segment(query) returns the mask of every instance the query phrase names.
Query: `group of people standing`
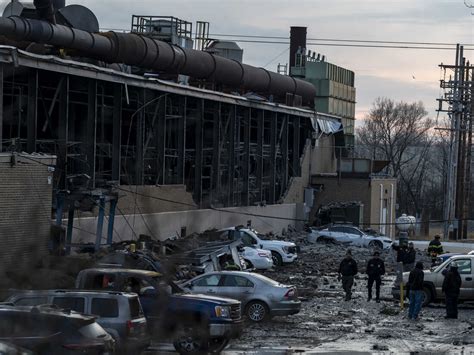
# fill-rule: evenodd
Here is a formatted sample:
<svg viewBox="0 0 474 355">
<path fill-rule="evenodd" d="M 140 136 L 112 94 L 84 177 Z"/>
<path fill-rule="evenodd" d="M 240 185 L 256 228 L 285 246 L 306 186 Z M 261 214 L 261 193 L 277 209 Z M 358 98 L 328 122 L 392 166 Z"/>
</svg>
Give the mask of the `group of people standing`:
<svg viewBox="0 0 474 355">
<path fill-rule="evenodd" d="M 424 280 L 423 263 L 419 261 L 415 265 L 416 257 L 416 252 L 413 243 L 409 243 L 408 248 L 404 247 L 394 246 L 394 248 L 397 252 L 397 262 L 403 266 L 403 272 L 410 272 L 407 285 L 406 285 L 409 297 L 409 302 L 408 319 L 417 320 L 422 307 L 424 296 Z M 457 308 L 458 301 L 461 285 L 461 279 L 457 265 L 454 261 L 448 270 L 444 274 L 445 278 L 442 286 L 442 290 L 445 295 L 446 301 L 446 318 L 456 319 L 458 315 Z M 380 301 L 380 289 L 382 281 L 382 277 L 385 273 L 385 266 L 384 262 L 380 257 L 380 253 L 375 251 L 372 258 L 367 262 L 366 271 L 368 278 L 367 284 L 368 294 L 367 301 L 371 301 L 373 295 L 372 290 L 375 283 L 375 299 L 378 304 Z M 345 301 L 351 300 L 352 296 L 352 287 L 354 283 L 354 278 L 358 272 L 358 267 L 357 263 L 352 256 L 351 250 L 347 250 L 346 255 L 339 265 L 338 274 L 345 293 Z"/>
<path fill-rule="evenodd" d="M 380 289 L 382 280 L 381 278 L 385 273 L 385 266 L 383 261 L 380 257 L 380 252 L 375 251 L 372 259 L 369 260 L 367 264 L 366 272 L 368 276 L 368 301 L 372 300 L 372 289 L 375 282 L 376 296 L 376 302 L 380 303 Z M 358 267 L 357 262 L 353 259 L 351 251 L 347 250 L 345 258 L 341 262 L 338 271 L 339 277 L 342 281 L 342 285 L 345 292 L 345 301 L 351 300 L 352 296 L 352 288 L 355 276 L 358 272 Z"/>
</svg>

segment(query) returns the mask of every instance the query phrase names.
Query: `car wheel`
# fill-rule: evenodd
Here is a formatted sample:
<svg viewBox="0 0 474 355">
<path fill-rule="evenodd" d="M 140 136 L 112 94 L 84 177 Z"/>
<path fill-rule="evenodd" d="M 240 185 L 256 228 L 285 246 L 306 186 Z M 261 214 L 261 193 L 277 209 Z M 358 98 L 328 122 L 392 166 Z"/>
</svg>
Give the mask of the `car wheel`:
<svg viewBox="0 0 474 355">
<path fill-rule="evenodd" d="M 210 340 L 208 350 L 209 353 L 213 353 L 217 354 L 221 353 L 228 344 L 229 343 L 229 339 L 223 338 L 214 338 Z"/>
<path fill-rule="evenodd" d="M 269 318 L 269 313 L 268 306 L 264 303 L 260 301 L 252 301 L 247 305 L 246 310 L 246 315 L 251 321 L 256 322 L 261 322 Z"/>
<path fill-rule="evenodd" d="M 249 260 L 245 259 L 244 262 L 245 260 L 246 267 L 247 269 L 251 269 L 255 267 L 253 265 Z"/>
<path fill-rule="evenodd" d="M 176 334 L 174 338 L 173 344 L 177 352 L 181 354 L 201 354 L 208 350 L 208 341 L 204 334 L 200 334 L 198 325 L 196 327 L 183 325 L 177 329 Z"/>
<path fill-rule="evenodd" d="M 431 304 L 432 299 L 432 295 L 431 291 L 429 287 L 425 286 L 424 288 L 423 286 L 423 301 L 422 305 L 425 306 L 427 306 L 430 302 Z"/>
<path fill-rule="evenodd" d="M 368 247 L 372 249 L 383 249 L 383 244 L 379 241 L 371 241 L 370 243 L 369 241 Z"/>
<path fill-rule="evenodd" d="M 272 256 L 273 264 L 276 266 L 282 266 L 283 262 L 282 257 L 278 252 L 272 252 Z"/>
</svg>

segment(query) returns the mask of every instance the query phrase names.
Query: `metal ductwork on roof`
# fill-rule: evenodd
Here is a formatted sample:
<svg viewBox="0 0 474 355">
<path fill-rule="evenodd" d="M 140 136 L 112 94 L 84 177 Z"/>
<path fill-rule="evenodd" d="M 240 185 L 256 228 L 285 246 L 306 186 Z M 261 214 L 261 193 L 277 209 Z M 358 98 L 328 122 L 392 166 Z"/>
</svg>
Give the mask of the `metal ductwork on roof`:
<svg viewBox="0 0 474 355">
<path fill-rule="evenodd" d="M 313 85 L 305 81 L 282 75 L 205 52 L 181 47 L 135 34 L 119 33 L 115 32 L 93 33 L 44 21 L 13 16 L 0 18 L 0 32 L 5 36 L 18 40 L 49 44 L 79 52 L 83 56 L 90 57 L 113 63 L 122 63 L 172 74 L 180 74 L 213 82 L 219 85 L 282 97 L 288 94 L 301 96 L 305 105 L 313 106 L 316 91 Z"/>
</svg>

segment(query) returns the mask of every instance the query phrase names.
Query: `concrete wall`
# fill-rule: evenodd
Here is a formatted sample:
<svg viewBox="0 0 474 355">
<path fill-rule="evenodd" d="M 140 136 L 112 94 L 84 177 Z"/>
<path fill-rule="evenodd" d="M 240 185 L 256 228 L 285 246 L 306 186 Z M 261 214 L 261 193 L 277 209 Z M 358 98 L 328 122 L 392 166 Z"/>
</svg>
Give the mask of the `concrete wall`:
<svg viewBox="0 0 474 355">
<path fill-rule="evenodd" d="M 221 228 L 238 225 L 246 225 L 248 220 L 252 220 L 252 224 L 258 231 L 280 233 L 284 229 L 288 229 L 288 225 L 294 226 L 294 221 L 282 219 L 248 216 L 247 214 L 295 219 L 297 208 L 296 204 L 283 204 L 281 205 L 268 205 L 264 207 L 254 207 L 228 208 L 221 211 L 211 210 L 197 210 L 159 213 L 155 214 L 116 216 L 115 223 L 114 241 L 136 239 L 139 234 L 147 234 L 159 240 L 163 240 L 180 234 L 181 228 L 186 226 L 187 234 L 202 232 L 212 228 Z M 76 218 L 74 226 L 80 229 L 74 229 L 73 238 L 73 243 L 81 243 L 94 242 L 98 217 L 88 217 L 86 218 Z M 105 242 L 108 221 L 106 217 L 103 229 L 103 242 Z M 136 232 L 132 234 L 132 228 Z"/>
<path fill-rule="evenodd" d="M 370 214 L 371 228 L 391 237 L 395 237 L 395 226 L 390 224 L 395 223 L 395 216 L 396 210 L 395 210 L 397 190 L 396 191 L 397 179 L 388 179 L 384 178 L 380 179 L 374 178 L 370 181 L 372 186 L 371 193 L 371 209 Z M 383 223 L 388 225 L 383 226 Z"/>
</svg>

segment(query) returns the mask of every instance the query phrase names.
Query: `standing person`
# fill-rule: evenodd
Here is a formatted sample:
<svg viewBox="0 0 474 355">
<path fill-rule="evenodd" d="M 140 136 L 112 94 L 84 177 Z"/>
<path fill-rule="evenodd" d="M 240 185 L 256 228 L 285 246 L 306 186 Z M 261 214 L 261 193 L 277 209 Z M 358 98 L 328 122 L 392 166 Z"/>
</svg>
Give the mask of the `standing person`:
<svg viewBox="0 0 474 355">
<path fill-rule="evenodd" d="M 438 256 L 442 254 L 443 254 L 443 249 L 442 245 L 440 241 L 440 235 L 435 235 L 434 239 L 430 242 L 427 251 L 428 251 L 428 255 L 431 256 L 432 261 L 432 265 L 435 265 L 437 257 Z"/>
<path fill-rule="evenodd" d="M 408 248 L 405 253 L 405 257 L 403 261 L 403 271 L 406 272 L 411 272 L 413 269 L 415 265 L 416 257 L 416 250 L 415 250 L 413 242 L 408 243 Z"/>
<path fill-rule="evenodd" d="M 395 284 L 398 285 L 402 282 L 404 269 L 403 268 L 407 253 L 406 250 L 406 246 L 404 245 L 399 245 L 395 242 L 392 246 L 392 249 L 396 251 L 396 260 L 397 270 Z"/>
<path fill-rule="evenodd" d="M 385 266 L 383 261 L 380 257 L 380 253 L 377 251 L 375 251 L 372 259 L 369 260 L 367 264 L 366 272 L 368 276 L 368 301 L 372 300 L 372 288 L 375 281 L 376 287 L 376 302 L 379 303 L 380 301 L 380 296 L 381 276 L 385 274 Z"/>
<path fill-rule="evenodd" d="M 407 286 L 409 290 L 409 306 L 408 319 L 416 320 L 417 319 L 422 306 L 423 298 L 423 286 L 424 278 L 423 265 L 421 262 L 417 262 L 415 268 L 410 272 Z"/>
<path fill-rule="evenodd" d="M 452 262 L 450 269 L 446 274 L 442 286 L 442 290 L 445 294 L 446 301 L 446 319 L 457 319 L 458 315 L 458 310 L 457 308 L 459 295 L 462 282 L 460 275 L 458 271 L 458 266 L 456 262 Z"/>
<path fill-rule="evenodd" d="M 357 262 L 352 258 L 352 254 L 350 250 L 347 250 L 345 258 L 341 261 L 338 272 L 340 279 L 342 275 L 342 285 L 345 292 L 345 301 L 350 301 L 352 294 L 351 288 L 352 289 L 354 278 L 358 271 Z"/>
</svg>

